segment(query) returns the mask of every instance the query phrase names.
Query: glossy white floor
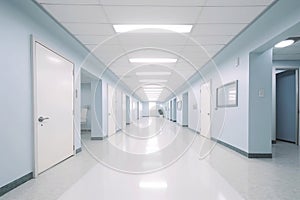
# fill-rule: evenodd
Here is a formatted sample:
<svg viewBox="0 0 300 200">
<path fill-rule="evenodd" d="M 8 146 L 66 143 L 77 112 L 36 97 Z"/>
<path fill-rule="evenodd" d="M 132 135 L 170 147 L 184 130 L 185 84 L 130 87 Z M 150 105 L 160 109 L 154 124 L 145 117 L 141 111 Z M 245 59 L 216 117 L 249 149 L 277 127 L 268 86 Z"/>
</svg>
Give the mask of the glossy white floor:
<svg viewBox="0 0 300 200">
<path fill-rule="evenodd" d="M 297 145 L 280 142 L 273 146 L 273 159 L 249 159 L 229 149 L 202 137 L 187 128 L 183 128 L 172 122 L 159 118 L 144 118 L 135 123 L 131 124 L 124 132 L 120 132 L 103 141 L 91 141 L 88 134 L 83 134 L 83 151 L 75 156 L 40 175 L 37 179 L 31 180 L 0 198 L 4 200 L 48 200 L 113 199 L 214 199 L 222 200 L 255 199 L 300 199 L 300 151 Z"/>
</svg>

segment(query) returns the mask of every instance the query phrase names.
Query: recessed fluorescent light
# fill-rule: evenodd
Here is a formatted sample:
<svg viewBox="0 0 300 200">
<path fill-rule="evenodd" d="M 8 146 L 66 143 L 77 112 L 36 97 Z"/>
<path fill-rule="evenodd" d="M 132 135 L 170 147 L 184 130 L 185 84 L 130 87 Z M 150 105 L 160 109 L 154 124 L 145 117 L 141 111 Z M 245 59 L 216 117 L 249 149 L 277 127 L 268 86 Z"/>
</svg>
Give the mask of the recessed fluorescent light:
<svg viewBox="0 0 300 200">
<path fill-rule="evenodd" d="M 162 91 L 164 89 L 160 88 L 144 88 L 144 91 Z"/>
<path fill-rule="evenodd" d="M 123 25 L 113 25 L 114 30 L 118 33 L 122 33 L 132 31 L 141 30 L 144 32 L 153 32 L 153 30 L 154 29 L 161 29 L 160 32 L 162 32 L 165 30 L 171 31 L 179 33 L 190 33 L 193 26 L 191 25 L 146 25 L 142 24 L 138 25 L 130 24 L 125 24 Z M 149 30 L 145 30 L 148 29 L 149 29 Z M 154 30 L 156 31 L 158 30 Z"/>
<path fill-rule="evenodd" d="M 156 76 L 160 76 L 169 75 L 172 73 L 170 72 L 136 72 L 136 75 L 139 76 L 152 76 L 150 75 Z"/>
<path fill-rule="evenodd" d="M 142 87 L 146 89 L 151 88 L 162 88 L 162 86 L 158 85 L 145 85 Z"/>
<path fill-rule="evenodd" d="M 132 63 L 176 63 L 177 61 L 177 59 L 171 58 L 132 58 L 128 60 Z"/>
<path fill-rule="evenodd" d="M 139 187 L 141 188 L 148 189 L 166 189 L 167 187 L 167 183 L 165 182 L 153 182 L 155 181 L 151 182 L 150 181 L 148 182 L 149 181 L 145 182 L 147 181 L 143 181 L 139 183 Z"/>
<path fill-rule="evenodd" d="M 160 83 L 167 82 L 167 80 L 159 79 L 141 79 L 143 80 L 139 80 L 139 82 L 150 83 Z"/>
<path fill-rule="evenodd" d="M 54 62 L 59 63 L 61 62 L 61 60 L 57 58 L 49 56 L 48 55 L 48 59 Z"/>
<path fill-rule="evenodd" d="M 158 96 L 162 93 L 145 93 L 146 95 L 153 96 Z"/>
<path fill-rule="evenodd" d="M 288 39 L 283 41 L 282 41 L 276 44 L 275 47 L 276 48 L 282 48 L 292 45 L 295 41 L 296 40 Z"/>
</svg>

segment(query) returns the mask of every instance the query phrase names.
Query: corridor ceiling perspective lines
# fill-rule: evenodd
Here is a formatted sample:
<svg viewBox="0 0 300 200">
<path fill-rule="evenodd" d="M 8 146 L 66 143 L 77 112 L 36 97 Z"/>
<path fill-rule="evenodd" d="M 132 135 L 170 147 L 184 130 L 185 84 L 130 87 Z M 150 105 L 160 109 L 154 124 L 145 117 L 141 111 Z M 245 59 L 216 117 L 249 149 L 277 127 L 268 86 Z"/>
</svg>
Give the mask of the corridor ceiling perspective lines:
<svg viewBox="0 0 300 200">
<path fill-rule="evenodd" d="M 122 81 L 144 101 L 149 100 L 143 89 L 137 89 L 137 85 L 157 83 L 164 86 L 162 92 L 157 97 L 157 101 L 164 101 L 170 96 L 171 92 L 177 89 L 199 69 L 203 66 L 264 11 L 275 0 L 151 0 L 36 0 L 41 6 L 100 59 L 106 66 L 116 59 L 109 67 Z M 164 30 L 156 28 L 137 30 L 121 33 L 116 32 L 114 25 L 192 25 L 191 32 L 180 33 L 176 31 Z M 168 58 L 176 62 L 131 62 L 131 59 L 157 58 Z"/>
</svg>

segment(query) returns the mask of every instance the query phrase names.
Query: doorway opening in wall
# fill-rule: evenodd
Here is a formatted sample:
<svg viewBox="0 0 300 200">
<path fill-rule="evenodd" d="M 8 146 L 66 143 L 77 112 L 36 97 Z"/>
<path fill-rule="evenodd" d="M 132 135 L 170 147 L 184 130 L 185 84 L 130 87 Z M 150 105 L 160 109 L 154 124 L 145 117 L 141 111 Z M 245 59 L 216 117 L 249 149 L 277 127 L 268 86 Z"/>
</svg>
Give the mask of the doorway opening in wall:
<svg viewBox="0 0 300 200">
<path fill-rule="evenodd" d="M 149 102 L 149 117 L 158 117 L 159 116 L 157 107 L 157 103 L 155 102 Z"/>
<path fill-rule="evenodd" d="M 275 73 L 275 86 L 276 96 L 275 94 L 276 101 L 275 105 L 276 113 L 276 121 L 275 142 L 280 141 L 292 143 L 298 145 L 299 143 L 299 99 L 299 70 L 294 68 L 276 68 Z"/>
<path fill-rule="evenodd" d="M 82 135 L 85 134 L 90 134 L 91 130 L 91 81 L 89 77 L 82 72 L 81 73 L 81 126 L 80 131 Z"/>
<path fill-rule="evenodd" d="M 93 115 L 94 110 L 95 112 L 95 107 L 93 107 L 93 102 L 95 97 L 93 93 L 95 93 L 95 87 L 98 86 L 98 78 L 94 76 L 87 71 L 83 69 L 81 69 L 80 76 L 80 103 L 81 101 L 80 110 L 81 114 L 80 123 L 80 129 L 81 139 L 90 139 L 92 136 L 92 127 L 94 127 L 95 120 L 95 115 Z"/>
</svg>

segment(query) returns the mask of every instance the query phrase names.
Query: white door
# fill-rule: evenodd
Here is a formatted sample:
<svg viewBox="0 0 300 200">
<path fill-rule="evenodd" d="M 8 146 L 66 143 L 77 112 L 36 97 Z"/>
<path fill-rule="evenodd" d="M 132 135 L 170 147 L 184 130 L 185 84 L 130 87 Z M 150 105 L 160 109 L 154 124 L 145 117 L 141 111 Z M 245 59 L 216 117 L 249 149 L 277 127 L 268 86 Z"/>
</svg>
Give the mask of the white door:
<svg viewBox="0 0 300 200">
<path fill-rule="evenodd" d="M 113 135 L 116 131 L 116 111 L 115 113 L 116 107 L 116 96 L 114 94 L 114 88 L 109 85 L 108 86 L 108 136 L 109 136 Z"/>
<path fill-rule="evenodd" d="M 126 127 L 126 94 L 122 93 L 122 129 L 124 130 Z"/>
<path fill-rule="evenodd" d="M 210 82 L 207 82 L 201 86 L 200 93 L 200 122 L 201 128 L 200 133 L 205 137 L 210 138 L 210 134 L 211 112 L 211 97 Z"/>
<path fill-rule="evenodd" d="M 73 64 L 69 61 L 39 43 L 35 42 L 34 85 L 34 112 L 35 134 L 35 176 L 69 157 L 73 155 L 73 92 Z"/>
</svg>

